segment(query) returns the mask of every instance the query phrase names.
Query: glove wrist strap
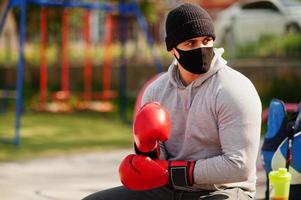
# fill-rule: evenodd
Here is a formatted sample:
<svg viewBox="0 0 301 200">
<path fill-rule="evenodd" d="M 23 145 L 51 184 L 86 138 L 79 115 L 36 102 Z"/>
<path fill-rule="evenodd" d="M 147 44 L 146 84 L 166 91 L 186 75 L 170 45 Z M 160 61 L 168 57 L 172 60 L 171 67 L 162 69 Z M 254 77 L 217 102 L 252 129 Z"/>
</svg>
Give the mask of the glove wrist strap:
<svg viewBox="0 0 301 200">
<path fill-rule="evenodd" d="M 195 165 L 195 161 L 169 161 L 169 167 L 168 167 L 170 182 L 173 186 L 185 187 L 192 186 L 194 183 L 194 178 L 193 173 Z"/>
<path fill-rule="evenodd" d="M 159 144 L 158 146 L 157 144 L 157 147 L 153 150 L 149 152 L 143 152 L 139 150 L 135 142 L 134 145 L 134 149 L 136 154 L 139 155 L 143 155 L 151 158 L 152 159 L 158 159 L 160 154 Z"/>
</svg>

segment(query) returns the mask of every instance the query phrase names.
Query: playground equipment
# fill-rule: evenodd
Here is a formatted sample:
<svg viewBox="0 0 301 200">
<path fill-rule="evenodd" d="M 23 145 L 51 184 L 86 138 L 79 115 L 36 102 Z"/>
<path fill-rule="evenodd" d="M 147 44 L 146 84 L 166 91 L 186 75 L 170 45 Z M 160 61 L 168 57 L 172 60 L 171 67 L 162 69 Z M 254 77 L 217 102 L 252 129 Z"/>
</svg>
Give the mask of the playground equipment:
<svg viewBox="0 0 301 200">
<path fill-rule="evenodd" d="M 103 71 L 102 76 L 102 86 L 103 92 L 92 92 L 92 80 L 91 74 L 92 76 L 91 55 L 91 36 L 90 25 L 91 11 L 87 10 L 83 16 L 83 20 L 85 48 L 84 86 L 84 96 L 83 94 L 84 99 L 82 101 L 78 101 L 77 106 L 77 110 L 89 110 L 103 112 L 109 112 L 113 110 L 113 105 L 110 100 L 117 97 L 117 93 L 111 90 L 111 75 L 112 57 L 111 53 L 112 35 L 112 28 L 113 24 L 112 19 L 112 14 L 106 14 L 105 22 L 104 49 Z"/>
<path fill-rule="evenodd" d="M 26 9 L 28 4 L 32 4 L 37 5 L 43 7 L 62 7 L 66 9 L 69 8 L 81 8 L 87 10 L 101 10 L 107 13 L 118 12 L 123 15 L 131 14 L 135 16 L 137 20 L 140 27 L 147 37 L 147 41 L 152 53 L 153 59 L 158 72 L 162 72 L 163 68 L 154 49 L 153 50 L 154 41 L 151 35 L 148 30 L 147 24 L 140 10 L 136 0 L 133 0 L 128 3 L 112 4 L 96 2 L 90 2 L 70 0 L 69 1 L 59 0 L 9 0 L 5 8 L 4 12 L 0 21 L 0 33 L 1 33 L 6 18 L 9 11 L 13 8 L 19 8 L 20 12 L 19 29 L 19 59 L 17 69 L 16 94 L 16 105 L 15 136 L 11 140 L 12 144 L 19 145 L 20 143 L 20 132 L 22 108 L 22 95 L 23 89 L 24 67 L 24 50 L 26 23 Z M 124 53 L 122 53 L 120 60 L 122 60 L 120 78 L 120 85 L 125 85 L 126 81 L 126 66 L 124 60 Z M 68 77 L 65 83 L 62 82 L 62 87 L 63 91 L 68 92 Z M 120 90 L 120 94 L 124 100 L 126 93 L 125 88 L 121 86 Z M 42 86 L 45 89 L 47 77 L 45 76 L 43 80 L 41 80 Z M 44 61 L 42 72 L 45 72 L 47 63 Z M 41 99 L 45 100 L 45 93 L 42 92 Z M 125 108 L 120 107 L 121 112 L 125 112 Z M 68 71 L 65 67 L 63 73 L 68 73 Z M 125 106 L 125 104 L 121 102 L 120 106 Z M 125 113 L 121 113 L 121 116 L 125 116 Z M 124 36 L 122 40 L 123 45 L 124 43 Z M 42 13 L 43 17 L 45 17 Z M 67 61 L 65 60 L 63 63 Z"/>
<path fill-rule="evenodd" d="M 104 52 L 103 78 L 103 92 L 93 93 L 92 90 L 92 71 L 91 48 L 91 10 L 85 10 L 82 18 L 83 22 L 83 39 L 85 43 L 84 53 L 85 57 L 84 64 L 84 90 L 83 94 L 72 98 L 77 98 L 77 102 L 75 108 L 77 110 L 83 111 L 89 110 L 87 111 L 109 112 L 113 110 L 113 105 L 110 100 L 117 97 L 117 93 L 110 90 L 111 84 L 111 56 L 112 30 L 112 14 L 107 14 L 105 22 Z M 74 110 L 73 106 L 71 106 L 69 102 L 72 94 L 69 89 L 69 61 L 68 56 L 69 30 L 68 21 L 69 11 L 65 8 L 63 12 L 62 23 L 62 56 L 61 79 L 61 90 L 52 94 L 51 102 L 47 102 L 47 62 L 45 54 L 46 53 L 45 49 L 47 45 L 47 7 L 42 7 L 40 11 L 40 30 L 41 46 L 40 53 L 41 51 L 40 63 L 40 98 L 38 103 L 35 102 L 34 109 L 38 111 L 59 112 L 70 112 Z"/>
<path fill-rule="evenodd" d="M 52 94 L 52 102 L 48 104 L 47 80 L 47 61 L 46 57 L 47 35 L 47 15 L 48 11 L 47 7 L 41 7 L 40 12 L 40 37 L 41 41 L 40 54 L 40 90 L 39 101 L 33 105 L 34 110 L 40 111 L 61 112 L 69 112 L 73 110 L 68 102 L 70 97 L 69 86 L 69 70 L 68 51 L 69 31 L 68 22 L 68 18 L 69 12 L 67 8 L 64 9 L 62 19 L 62 53 L 61 76 L 61 87 L 60 91 L 58 91 Z"/>
</svg>

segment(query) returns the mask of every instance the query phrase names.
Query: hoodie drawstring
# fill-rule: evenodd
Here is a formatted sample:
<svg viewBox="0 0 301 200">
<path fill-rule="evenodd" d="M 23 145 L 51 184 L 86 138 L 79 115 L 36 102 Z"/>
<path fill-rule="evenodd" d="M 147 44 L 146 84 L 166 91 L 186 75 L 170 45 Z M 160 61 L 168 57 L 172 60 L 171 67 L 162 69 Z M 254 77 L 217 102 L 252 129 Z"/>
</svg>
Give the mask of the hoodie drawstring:
<svg viewBox="0 0 301 200">
<path fill-rule="evenodd" d="M 192 99 L 192 94 L 193 82 L 192 84 L 188 86 L 188 92 L 187 97 L 188 95 L 187 100 L 186 109 L 189 109 L 191 106 L 193 97 Z"/>
</svg>

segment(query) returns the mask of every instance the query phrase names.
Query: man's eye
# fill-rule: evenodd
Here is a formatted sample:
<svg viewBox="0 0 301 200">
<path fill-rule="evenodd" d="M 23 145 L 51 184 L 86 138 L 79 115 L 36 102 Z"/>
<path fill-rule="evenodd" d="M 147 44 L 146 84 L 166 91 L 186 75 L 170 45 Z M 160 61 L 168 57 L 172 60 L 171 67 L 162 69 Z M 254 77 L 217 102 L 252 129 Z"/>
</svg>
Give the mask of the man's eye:
<svg viewBox="0 0 301 200">
<path fill-rule="evenodd" d="M 193 41 L 187 42 L 187 45 L 185 46 L 192 47 L 193 47 L 197 45 L 197 42 Z"/>
<path fill-rule="evenodd" d="M 208 38 L 202 41 L 203 46 L 204 45 L 206 45 L 213 39 L 210 38 Z"/>
<path fill-rule="evenodd" d="M 207 40 L 203 40 L 202 43 L 203 45 L 207 45 L 209 41 L 208 38 Z"/>
</svg>

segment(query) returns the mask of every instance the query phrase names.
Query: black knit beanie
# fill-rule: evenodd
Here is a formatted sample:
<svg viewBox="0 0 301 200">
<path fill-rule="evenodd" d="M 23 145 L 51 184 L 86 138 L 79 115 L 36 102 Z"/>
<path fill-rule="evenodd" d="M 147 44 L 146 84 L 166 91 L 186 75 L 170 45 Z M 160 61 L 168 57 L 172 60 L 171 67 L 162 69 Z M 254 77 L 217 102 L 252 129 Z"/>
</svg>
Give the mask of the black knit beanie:
<svg viewBox="0 0 301 200">
<path fill-rule="evenodd" d="M 202 8 L 198 5 L 189 3 L 184 3 L 169 12 L 166 21 L 166 36 L 165 40 L 167 49 L 169 51 L 180 43 L 184 41 L 195 37 L 206 36 L 210 36 L 215 39 L 214 27 L 213 22 L 209 14 Z"/>
</svg>

